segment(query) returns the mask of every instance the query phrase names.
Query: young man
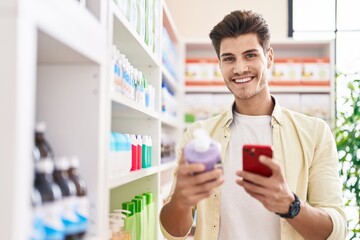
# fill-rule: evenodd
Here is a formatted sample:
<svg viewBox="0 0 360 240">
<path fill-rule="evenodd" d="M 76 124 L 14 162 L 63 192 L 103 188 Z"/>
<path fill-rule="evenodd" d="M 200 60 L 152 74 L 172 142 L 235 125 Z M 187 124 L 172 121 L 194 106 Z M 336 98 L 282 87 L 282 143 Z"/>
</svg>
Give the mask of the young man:
<svg viewBox="0 0 360 240">
<path fill-rule="evenodd" d="M 174 184 L 171 196 L 161 211 L 160 218 L 162 232 L 167 239 L 185 239 L 192 225 L 194 212 L 196 211 L 196 223 L 195 240 L 250 240 L 254 239 L 271 240 L 329 239 L 342 240 L 346 238 L 346 222 L 338 173 L 338 162 L 336 146 L 330 130 L 324 121 L 285 109 L 279 105 L 269 92 L 266 71 L 273 65 L 274 53 L 270 45 L 270 35 L 268 26 L 262 16 L 250 11 L 233 11 L 214 27 L 210 34 L 210 38 L 218 56 L 220 66 L 225 83 L 236 99 L 233 105 L 228 111 L 213 118 L 194 124 L 185 133 L 182 147 L 191 140 L 193 131 L 200 126 L 204 127 L 214 139 L 221 143 L 223 170 L 217 169 L 205 173 L 203 164 L 185 164 L 182 153 L 179 153 L 179 165 L 176 171 Z M 263 156 L 259 160 L 272 170 L 272 177 L 265 177 L 242 170 L 242 148 L 244 144 L 272 145 L 274 159 Z"/>
</svg>

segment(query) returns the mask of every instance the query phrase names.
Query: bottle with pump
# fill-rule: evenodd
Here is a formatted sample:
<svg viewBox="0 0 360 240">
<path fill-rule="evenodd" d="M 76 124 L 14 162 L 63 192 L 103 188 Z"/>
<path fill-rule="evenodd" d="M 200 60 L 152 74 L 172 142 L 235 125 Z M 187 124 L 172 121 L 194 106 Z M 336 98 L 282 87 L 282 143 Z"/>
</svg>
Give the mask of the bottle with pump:
<svg viewBox="0 0 360 240">
<path fill-rule="evenodd" d="M 55 169 L 53 174 L 54 180 L 59 186 L 61 190 L 62 194 L 62 199 L 61 201 L 63 205 L 63 209 L 62 218 L 65 228 L 65 240 L 73 240 L 77 239 L 77 234 L 79 233 L 80 229 L 79 230 L 80 221 L 76 213 L 76 187 L 74 183 L 69 178 L 68 172 L 69 168 L 69 160 L 65 157 L 56 157 L 55 160 Z"/>
<path fill-rule="evenodd" d="M 36 148 L 34 151 L 34 155 L 38 150 L 40 154 L 40 160 L 48 159 L 48 158 L 52 160 L 54 156 L 52 149 L 45 136 L 46 128 L 46 124 L 43 122 L 38 122 L 35 127 L 35 144 Z M 35 160 L 37 160 L 36 157 Z"/>
<path fill-rule="evenodd" d="M 194 139 L 192 140 L 185 146 L 184 153 L 185 160 L 189 163 L 203 163 L 205 166 L 205 171 L 213 170 L 217 165 L 221 163 L 221 155 L 220 157 L 221 151 L 220 145 L 221 144 L 210 138 L 209 134 L 203 129 L 199 128 L 194 131 Z"/>
<path fill-rule="evenodd" d="M 62 197 L 60 188 L 57 184 L 53 182 L 53 176 L 52 176 L 54 165 L 52 161 L 48 160 L 45 160 L 36 162 L 35 167 L 36 172 L 35 177 L 35 187 L 39 192 L 41 196 L 42 204 L 42 211 L 43 221 L 46 237 L 47 240 L 63 240 L 65 236 L 64 227 L 61 216 L 62 210 L 62 206 L 60 201 Z"/>
<path fill-rule="evenodd" d="M 76 213 L 79 219 L 80 224 L 79 225 L 79 232 L 77 235 L 80 240 L 85 234 L 88 228 L 89 220 L 89 215 L 90 207 L 89 200 L 87 194 L 87 188 L 86 183 L 80 175 L 79 172 L 79 159 L 75 156 L 73 156 L 69 158 L 70 166 L 69 171 L 68 169 L 69 179 L 74 182 L 76 189 L 77 204 L 76 207 Z"/>
<path fill-rule="evenodd" d="M 127 216 L 123 213 L 128 211 L 120 210 L 120 212 L 118 211 L 115 212 L 117 213 L 111 213 L 109 218 L 110 222 L 111 237 L 109 238 L 112 240 L 130 240 L 131 238 L 130 232 L 125 229 L 124 226 L 124 218 Z"/>
</svg>

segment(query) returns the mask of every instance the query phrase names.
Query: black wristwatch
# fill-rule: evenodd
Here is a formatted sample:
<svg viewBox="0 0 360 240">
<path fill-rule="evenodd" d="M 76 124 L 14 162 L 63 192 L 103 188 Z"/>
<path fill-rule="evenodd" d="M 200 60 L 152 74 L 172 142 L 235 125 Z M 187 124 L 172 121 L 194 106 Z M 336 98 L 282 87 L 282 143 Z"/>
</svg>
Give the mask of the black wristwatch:
<svg viewBox="0 0 360 240">
<path fill-rule="evenodd" d="M 288 213 L 284 214 L 276 213 L 278 215 L 283 218 L 289 218 L 291 219 L 297 216 L 300 211 L 300 205 L 301 205 L 300 201 L 298 197 L 294 192 L 293 194 L 295 198 L 295 199 L 290 205 Z"/>
</svg>

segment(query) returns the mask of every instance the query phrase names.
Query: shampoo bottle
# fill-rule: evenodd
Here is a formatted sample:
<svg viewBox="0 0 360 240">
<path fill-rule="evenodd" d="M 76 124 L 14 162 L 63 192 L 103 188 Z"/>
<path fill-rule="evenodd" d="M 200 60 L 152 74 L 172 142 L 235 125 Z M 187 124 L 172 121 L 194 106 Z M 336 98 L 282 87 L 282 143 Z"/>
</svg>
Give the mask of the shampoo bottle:
<svg viewBox="0 0 360 240">
<path fill-rule="evenodd" d="M 221 163 L 221 149 L 220 145 L 221 144 L 210 138 L 209 134 L 203 129 L 199 128 L 194 131 L 194 138 L 185 146 L 184 153 L 185 160 L 189 163 L 203 163 L 205 166 L 205 171 L 209 171 L 214 169 L 217 165 Z"/>
</svg>

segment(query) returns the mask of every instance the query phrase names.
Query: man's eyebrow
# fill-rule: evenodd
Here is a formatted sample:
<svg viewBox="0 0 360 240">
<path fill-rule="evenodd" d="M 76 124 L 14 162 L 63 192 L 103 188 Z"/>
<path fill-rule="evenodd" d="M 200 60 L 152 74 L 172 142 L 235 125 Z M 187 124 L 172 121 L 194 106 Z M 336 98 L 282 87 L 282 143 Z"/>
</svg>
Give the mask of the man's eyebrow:
<svg viewBox="0 0 360 240">
<path fill-rule="evenodd" d="M 249 49 L 243 52 L 242 54 L 246 54 L 255 52 L 259 52 L 259 50 L 255 48 L 253 49 Z M 235 54 L 229 53 L 224 53 L 219 56 L 221 57 L 232 56 Z"/>
<path fill-rule="evenodd" d="M 253 53 L 251 52 L 257 52 L 260 50 L 256 49 L 250 49 L 248 50 L 247 50 L 241 54 Z"/>
<path fill-rule="evenodd" d="M 223 53 L 223 55 L 222 53 L 220 57 L 232 56 L 235 54 L 229 53 Z"/>
</svg>

